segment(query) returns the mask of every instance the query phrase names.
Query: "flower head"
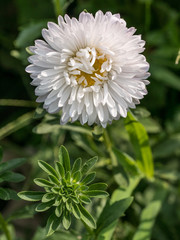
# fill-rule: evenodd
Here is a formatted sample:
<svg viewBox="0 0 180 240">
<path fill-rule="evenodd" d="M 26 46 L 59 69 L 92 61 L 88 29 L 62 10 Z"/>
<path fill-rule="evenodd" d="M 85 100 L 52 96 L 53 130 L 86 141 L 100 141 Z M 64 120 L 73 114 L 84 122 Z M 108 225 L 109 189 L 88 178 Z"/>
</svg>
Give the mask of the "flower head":
<svg viewBox="0 0 180 240">
<path fill-rule="evenodd" d="M 135 104 L 138 104 L 140 99 L 147 93 L 146 86 L 149 82 L 146 80 L 150 74 L 148 73 L 149 65 L 146 61 L 146 58 L 141 54 L 144 50 L 145 41 L 141 40 L 141 35 L 134 35 L 136 30 L 134 27 L 126 28 L 126 22 L 117 14 L 112 15 L 109 11 L 104 14 L 99 10 L 94 16 L 89 13 L 83 12 L 79 15 L 79 19 L 73 18 L 59 16 L 57 24 L 50 22 L 48 24 L 48 29 L 42 29 L 42 35 L 45 40 L 35 40 L 35 46 L 30 47 L 30 51 L 34 54 L 28 58 L 31 64 L 25 70 L 30 73 L 33 80 L 31 84 L 36 86 L 35 93 L 38 97 L 36 102 L 44 102 L 43 107 L 50 113 L 56 113 L 62 109 L 61 124 L 65 124 L 70 120 L 73 122 L 78 120 L 83 124 L 87 123 L 91 125 L 94 123 L 100 124 L 104 127 L 114 119 L 119 119 L 120 116 L 125 117 L 129 108 L 135 108 Z"/>
<path fill-rule="evenodd" d="M 65 147 L 61 146 L 60 151 L 60 156 L 59 161 L 57 161 L 55 165 L 55 169 L 53 168 L 47 163 L 43 161 L 39 161 L 39 165 L 48 175 L 48 180 L 40 178 L 33 179 L 38 186 L 45 188 L 45 192 L 31 191 L 25 191 L 18 193 L 18 196 L 23 199 L 29 201 L 42 201 L 36 206 L 36 211 L 41 212 L 51 209 L 52 213 L 48 219 L 46 227 L 47 235 L 51 235 L 59 226 L 61 222 L 66 229 L 70 228 L 71 222 L 71 215 L 75 215 L 75 218 L 80 219 L 92 228 L 96 228 L 96 223 L 94 219 L 89 212 L 85 209 L 83 205 L 91 203 L 91 198 L 95 197 L 99 198 L 103 198 L 108 196 L 108 194 L 105 190 L 107 186 L 105 183 L 99 183 L 89 184 L 94 180 L 95 176 L 95 172 L 89 172 L 96 162 L 98 157 L 94 157 L 86 161 L 83 165 L 80 157 L 74 163 L 71 170 L 69 155 Z"/>
</svg>

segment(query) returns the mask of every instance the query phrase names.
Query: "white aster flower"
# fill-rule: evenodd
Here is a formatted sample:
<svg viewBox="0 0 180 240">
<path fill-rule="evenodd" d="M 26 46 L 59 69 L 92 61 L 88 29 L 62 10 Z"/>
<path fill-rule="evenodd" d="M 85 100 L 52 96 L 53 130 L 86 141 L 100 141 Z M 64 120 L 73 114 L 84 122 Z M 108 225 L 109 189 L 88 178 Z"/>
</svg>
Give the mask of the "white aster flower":
<svg viewBox="0 0 180 240">
<path fill-rule="evenodd" d="M 138 104 L 140 99 L 147 93 L 146 86 L 149 82 L 146 80 L 150 74 L 148 73 L 149 67 L 145 57 L 141 54 L 144 50 L 145 42 L 142 40 L 140 35 L 134 35 L 136 30 L 134 27 L 126 28 L 126 22 L 117 14 L 112 15 L 110 12 L 103 13 L 99 10 L 94 16 L 89 13 L 83 12 L 79 15 L 79 19 L 71 18 L 67 15 L 58 17 L 58 25 L 52 22 L 48 22 L 48 29 L 42 29 L 42 35 L 45 40 L 35 40 L 35 46 L 30 47 L 30 51 L 35 55 L 29 57 L 30 64 L 26 69 L 33 80 L 31 84 L 36 86 L 35 93 L 38 97 L 36 102 L 44 102 L 43 107 L 50 113 L 57 113 L 62 109 L 61 124 L 65 124 L 70 120 L 73 122 L 78 120 L 83 124 L 87 123 L 91 125 L 94 123 L 100 124 L 104 127 L 114 119 L 119 120 L 120 116 L 125 117 L 129 108 L 135 108 L 135 104 Z"/>
</svg>

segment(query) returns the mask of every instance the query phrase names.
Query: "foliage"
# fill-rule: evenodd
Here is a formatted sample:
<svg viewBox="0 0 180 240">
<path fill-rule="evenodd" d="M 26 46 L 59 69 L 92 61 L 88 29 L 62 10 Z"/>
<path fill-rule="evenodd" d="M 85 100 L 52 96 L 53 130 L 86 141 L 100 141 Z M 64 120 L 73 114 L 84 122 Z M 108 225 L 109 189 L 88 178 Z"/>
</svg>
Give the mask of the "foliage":
<svg viewBox="0 0 180 240">
<path fill-rule="evenodd" d="M 180 153 L 180 118 L 179 95 L 180 86 L 179 75 L 180 71 L 179 54 L 179 44 L 180 34 L 179 23 L 180 17 L 178 0 L 171 1 L 135 0 L 124 1 L 114 0 L 76 0 L 72 1 L 64 0 L 45 1 L 41 0 L 22 0 L 8 1 L 2 0 L 0 11 L 1 26 L 0 33 L 0 56 L 1 74 L 0 89 L 1 93 L 0 106 L 1 119 L 0 124 L 0 139 L 4 152 L 4 161 L 2 161 L 2 149 L 0 153 L 0 239 L 17 240 L 25 239 L 30 240 L 84 239 L 95 240 L 139 240 L 143 239 L 162 240 L 178 240 L 180 235 L 180 216 L 179 212 L 180 204 L 179 188 L 180 180 L 180 165 L 179 161 Z M 147 96 L 141 102 L 141 106 L 128 113 L 127 118 L 114 121 L 105 131 L 99 127 L 82 126 L 78 123 L 59 125 L 59 114 L 49 115 L 43 110 L 41 105 L 35 103 L 33 89 L 30 85 L 30 80 L 24 69 L 27 64 L 28 48 L 36 38 L 41 38 L 41 29 L 47 26 L 48 21 L 57 21 L 57 15 L 67 13 L 71 16 L 77 17 L 80 11 L 85 10 L 94 13 L 99 9 L 119 13 L 127 22 L 128 27 L 134 26 L 146 42 L 146 56 L 150 66 L 151 77 Z M 36 214 L 36 210 L 49 203 L 54 204 L 51 200 L 58 193 L 50 191 L 55 188 L 55 184 L 64 184 L 69 191 L 68 181 L 70 174 L 64 175 L 60 183 L 59 169 L 69 172 L 76 180 L 86 173 L 86 176 L 93 177 L 86 170 L 91 162 L 82 162 L 81 170 L 75 174 L 75 170 L 80 168 L 80 160 L 75 161 L 80 155 L 82 159 L 97 159 L 93 157 L 98 155 L 98 160 L 94 166 L 96 177 L 95 183 L 86 185 L 91 189 L 97 187 L 101 194 L 105 186 L 104 181 L 108 186 L 109 198 L 98 198 L 94 197 L 90 200 L 91 195 L 80 200 L 82 204 L 80 221 L 76 219 L 77 214 L 71 216 L 71 225 L 67 231 L 60 227 L 56 230 L 60 222 L 55 212 L 56 206 L 51 207 L 40 214 Z M 62 154 L 58 154 L 60 145 L 65 145 L 71 157 L 71 161 L 62 162 Z M 21 192 L 20 197 L 35 201 L 30 205 L 16 197 L 18 191 L 26 191 L 26 195 Z M 70 222 L 69 211 L 64 212 L 64 224 L 67 228 Z M 39 159 L 45 160 L 38 163 L 45 173 L 39 168 L 37 163 Z M 87 194 L 88 190 L 84 188 L 80 191 Z M 50 234 L 55 230 L 51 236 L 46 236 L 48 229 Z M 41 185 L 50 184 L 42 190 Z M 25 181 L 21 184 L 24 178 L 20 173 L 26 176 Z M 37 187 L 33 183 L 33 179 L 36 179 Z M 83 203 L 89 201 L 85 209 Z M 35 200 L 42 201 L 39 205 Z M 54 161 L 56 168 L 52 168 Z M 70 185 L 76 186 L 77 182 Z M 48 174 L 48 180 L 44 179 Z M 47 223 L 47 227 L 41 227 Z M 65 158 L 69 159 L 67 153 Z M 24 156 L 27 160 L 25 164 Z M 61 160 L 57 162 L 59 156 Z M 70 169 L 70 165 L 75 166 Z"/>
</svg>

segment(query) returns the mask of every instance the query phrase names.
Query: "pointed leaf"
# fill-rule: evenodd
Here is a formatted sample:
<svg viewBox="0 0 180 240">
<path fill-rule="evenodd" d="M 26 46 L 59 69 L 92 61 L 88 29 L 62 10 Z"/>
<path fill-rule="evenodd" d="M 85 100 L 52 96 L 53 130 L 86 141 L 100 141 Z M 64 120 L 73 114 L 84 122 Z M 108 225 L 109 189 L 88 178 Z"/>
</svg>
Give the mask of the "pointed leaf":
<svg viewBox="0 0 180 240">
<path fill-rule="evenodd" d="M 81 180 L 82 176 L 82 175 L 80 171 L 75 172 L 72 176 L 73 180 L 73 182 L 79 182 Z"/>
<path fill-rule="evenodd" d="M 66 173 L 71 170 L 70 165 L 70 161 L 69 154 L 67 150 L 64 146 L 61 146 L 59 152 L 59 162 L 61 163 L 65 170 L 65 174 Z"/>
<path fill-rule="evenodd" d="M 60 177 L 63 178 L 65 175 L 65 171 L 63 166 L 60 162 L 56 162 L 55 168 L 56 166 L 56 171 L 58 172 Z"/>
<path fill-rule="evenodd" d="M 57 173 L 54 169 L 53 167 L 52 167 L 47 163 L 41 160 L 39 160 L 38 163 L 41 169 L 42 169 L 47 173 L 50 175 L 53 175 L 58 178 L 59 177 Z"/>
<path fill-rule="evenodd" d="M 105 190 L 106 189 L 108 185 L 104 183 L 96 183 L 89 185 L 89 189 L 87 190 Z"/>
<path fill-rule="evenodd" d="M 96 173 L 94 172 L 90 173 L 81 181 L 81 184 L 87 184 L 93 181 L 95 177 Z"/>
<path fill-rule="evenodd" d="M 82 161 L 82 160 L 83 159 L 80 158 L 76 159 L 73 165 L 71 173 L 73 176 L 73 174 L 81 169 Z"/>
<path fill-rule="evenodd" d="M 0 182 L 6 181 L 11 182 L 20 182 L 24 180 L 26 178 L 21 174 L 12 172 L 6 171 L 8 172 L 5 172 L 1 174 L 0 175 Z"/>
<path fill-rule="evenodd" d="M 79 208 L 81 215 L 81 217 L 82 221 L 90 227 L 94 229 L 96 228 L 96 223 L 94 219 L 90 213 L 89 213 L 80 203 Z"/>
<path fill-rule="evenodd" d="M 56 216 L 59 217 L 62 215 L 63 205 L 61 203 L 60 205 L 56 207 L 55 212 Z"/>
<path fill-rule="evenodd" d="M 48 218 L 48 220 L 46 226 L 46 235 L 47 237 L 51 235 L 56 231 L 60 224 L 62 219 L 57 217 L 54 213 Z"/>
<path fill-rule="evenodd" d="M 101 198 L 108 197 L 109 195 L 106 191 L 100 190 L 90 190 L 92 191 L 87 191 L 83 193 L 90 197 L 94 197 Z"/>
<path fill-rule="evenodd" d="M 82 202 L 86 204 L 87 204 L 91 203 L 91 199 L 85 195 L 79 195 L 79 198 L 81 201 Z"/>
<path fill-rule="evenodd" d="M 130 137 L 132 145 L 133 145 L 138 165 L 142 172 L 148 177 L 153 177 L 154 172 L 153 159 L 151 149 L 149 143 L 149 139 L 146 131 L 143 125 L 139 122 L 137 120 L 129 111 L 125 120 L 125 126 L 128 133 Z"/>
<path fill-rule="evenodd" d="M 54 200 L 51 200 L 51 201 L 43 203 L 38 204 L 35 210 L 38 212 L 42 212 L 48 210 L 51 206 L 52 208 L 52 206 L 54 202 Z"/>
<path fill-rule="evenodd" d="M 47 180 L 39 178 L 35 178 L 37 179 L 34 179 L 35 184 L 42 187 L 53 187 L 54 185 L 55 184 L 51 183 Z"/>
<path fill-rule="evenodd" d="M 43 196 L 41 201 L 44 202 L 42 203 L 48 202 L 54 199 L 55 198 L 55 194 L 53 193 L 45 193 L 47 194 L 43 194 L 45 195 Z"/>
<path fill-rule="evenodd" d="M 69 228 L 71 224 L 71 217 L 69 212 L 67 210 L 63 215 L 63 220 L 62 221 L 63 225 L 66 230 L 69 229 Z"/>
<path fill-rule="evenodd" d="M 54 185 L 59 185 L 60 183 L 58 179 L 53 175 L 49 175 L 48 177 L 51 183 L 56 184 Z"/>
<path fill-rule="evenodd" d="M 81 171 L 82 175 L 86 174 L 95 164 L 97 162 L 98 158 L 97 156 L 94 157 L 85 162 L 85 164 L 83 166 Z"/>
<path fill-rule="evenodd" d="M 45 192 L 28 191 L 21 191 L 23 192 L 19 192 L 17 195 L 22 199 L 28 201 L 40 201 L 45 193 Z"/>
<path fill-rule="evenodd" d="M 72 212 L 74 216 L 78 219 L 80 219 L 81 214 L 79 209 L 78 205 L 74 204 L 72 206 Z"/>
</svg>

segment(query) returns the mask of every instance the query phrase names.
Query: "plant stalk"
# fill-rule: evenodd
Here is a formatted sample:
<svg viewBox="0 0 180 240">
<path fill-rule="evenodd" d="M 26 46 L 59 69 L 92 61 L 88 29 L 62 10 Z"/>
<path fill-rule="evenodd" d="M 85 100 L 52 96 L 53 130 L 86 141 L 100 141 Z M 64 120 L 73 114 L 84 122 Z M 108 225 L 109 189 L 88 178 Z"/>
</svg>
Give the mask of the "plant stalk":
<svg viewBox="0 0 180 240">
<path fill-rule="evenodd" d="M 10 233 L 8 229 L 7 224 L 3 217 L 1 213 L 0 214 L 0 224 L 2 227 L 2 229 L 7 239 L 8 240 L 12 240 Z"/>
</svg>

